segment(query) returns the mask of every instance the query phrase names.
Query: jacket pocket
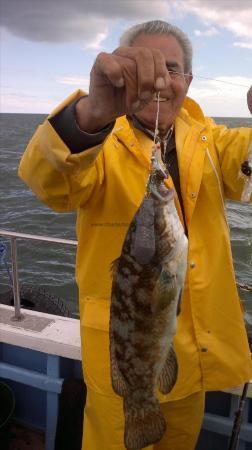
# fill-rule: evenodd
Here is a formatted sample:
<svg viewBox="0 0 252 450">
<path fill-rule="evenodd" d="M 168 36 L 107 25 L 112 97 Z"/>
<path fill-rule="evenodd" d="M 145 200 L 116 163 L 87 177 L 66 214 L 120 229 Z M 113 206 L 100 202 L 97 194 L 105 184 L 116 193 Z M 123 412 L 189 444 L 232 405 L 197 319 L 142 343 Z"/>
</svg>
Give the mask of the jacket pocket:
<svg viewBox="0 0 252 450">
<path fill-rule="evenodd" d="M 110 302 L 110 300 L 101 298 L 90 297 L 86 297 L 82 300 L 81 309 L 81 326 L 92 328 L 99 330 L 102 330 L 108 332 L 109 330 Z"/>
</svg>

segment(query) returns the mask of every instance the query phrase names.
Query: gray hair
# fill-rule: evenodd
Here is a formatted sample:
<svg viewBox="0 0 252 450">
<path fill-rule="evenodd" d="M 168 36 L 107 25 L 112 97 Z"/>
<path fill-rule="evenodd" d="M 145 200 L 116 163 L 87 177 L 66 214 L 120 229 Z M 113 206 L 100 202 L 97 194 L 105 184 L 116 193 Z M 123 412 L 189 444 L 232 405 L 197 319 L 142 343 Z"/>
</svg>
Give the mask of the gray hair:
<svg viewBox="0 0 252 450">
<path fill-rule="evenodd" d="M 125 31 L 122 35 L 120 39 L 120 46 L 132 46 L 137 37 L 141 34 L 145 34 L 149 35 L 160 34 L 172 35 L 177 40 L 181 47 L 183 51 L 184 55 L 184 69 L 186 73 L 190 73 L 192 70 L 192 56 L 193 54 L 192 45 L 187 35 L 181 30 L 179 28 L 161 20 L 154 20 L 135 25 Z"/>
</svg>

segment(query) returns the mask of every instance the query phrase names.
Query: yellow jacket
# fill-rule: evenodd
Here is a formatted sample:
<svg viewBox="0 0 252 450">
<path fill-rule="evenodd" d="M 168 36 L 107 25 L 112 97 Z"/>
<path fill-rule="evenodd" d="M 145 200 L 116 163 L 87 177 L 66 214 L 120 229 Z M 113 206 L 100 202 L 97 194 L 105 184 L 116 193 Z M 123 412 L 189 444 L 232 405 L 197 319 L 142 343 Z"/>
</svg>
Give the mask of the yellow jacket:
<svg viewBox="0 0 252 450">
<path fill-rule="evenodd" d="M 179 362 L 179 374 L 177 382 L 168 399 L 172 400 L 182 398 L 201 389 L 216 390 L 237 385 L 248 380 L 252 375 L 251 361 L 239 298 L 237 293 L 224 202 L 225 198 L 239 200 L 244 182 L 237 178 L 241 162 L 246 159 L 248 148 L 252 138 L 252 130 L 244 128 L 232 129 L 217 125 L 210 119 L 205 117 L 197 104 L 187 97 L 175 124 L 177 149 L 181 188 L 189 236 L 188 270 L 175 344 Z M 78 209 L 77 230 L 78 243 L 76 273 L 80 297 L 80 310 L 84 373 L 87 384 L 101 393 L 112 395 L 110 382 L 108 350 L 109 303 L 111 291 L 110 263 L 119 256 L 127 228 L 138 208 L 144 195 L 149 165 L 152 141 L 143 133 L 134 128 L 126 118 L 117 119 L 114 129 L 102 144 L 78 154 L 72 154 L 47 120 L 38 128 L 21 160 L 19 174 L 41 200 L 56 211 L 62 212 Z M 53 112 L 52 116 L 83 93 L 78 90 Z M 94 331 L 103 333 L 104 339 L 97 344 Z M 99 366 L 95 382 L 92 376 L 92 365 Z M 105 355 L 106 367 L 98 363 L 99 355 Z M 85 330 L 92 330 L 91 334 L 85 334 Z"/>
</svg>

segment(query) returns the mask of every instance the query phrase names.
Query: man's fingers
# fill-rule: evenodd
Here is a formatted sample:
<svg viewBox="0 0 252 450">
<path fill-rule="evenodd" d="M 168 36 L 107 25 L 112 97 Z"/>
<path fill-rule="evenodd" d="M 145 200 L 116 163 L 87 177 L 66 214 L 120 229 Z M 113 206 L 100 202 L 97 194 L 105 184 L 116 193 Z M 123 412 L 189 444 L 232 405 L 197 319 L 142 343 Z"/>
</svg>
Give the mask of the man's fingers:
<svg viewBox="0 0 252 450">
<path fill-rule="evenodd" d="M 155 76 L 154 62 L 152 54 L 148 49 L 131 47 L 121 47 L 115 51 L 115 55 L 119 56 L 125 60 L 125 62 L 131 62 L 131 68 L 133 62 L 134 64 L 136 75 L 136 81 L 137 85 L 136 88 L 137 92 L 137 96 L 141 99 L 146 100 L 149 96 L 150 98 L 154 88 L 154 74 Z"/>
<path fill-rule="evenodd" d="M 152 100 L 154 91 L 166 89 L 170 81 L 165 59 L 161 51 L 157 49 L 140 47 L 120 47 L 111 54 L 103 52 L 99 54 L 92 69 L 90 85 L 90 94 L 92 91 L 93 96 L 97 95 L 98 101 L 106 97 L 106 102 L 111 99 L 111 107 L 116 112 L 131 113 L 141 109 Z M 101 93 L 107 92 L 107 97 Z"/>
<path fill-rule="evenodd" d="M 112 55 L 104 52 L 99 54 L 96 60 L 95 64 L 93 68 L 95 74 L 101 77 L 106 76 L 113 86 L 120 88 L 124 86 L 124 81 L 122 68 L 121 66 L 118 62 Z"/>
<path fill-rule="evenodd" d="M 125 90 L 125 105 L 127 111 L 131 110 L 136 108 L 136 104 L 138 100 L 138 82 L 137 67 L 134 60 L 129 59 L 122 57 L 118 55 L 114 55 L 120 65 L 122 70 L 124 80 Z"/>
<path fill-rule="evenodd" d="M 124 87 L 124 94 L 120 94 L 124 97 L 123 103 L 126 111 L 132 110 L 132 105 L 136 103 L 138 99 L 137 82 L 137 74 L 135 61 L 114 54 L 100 53 L 97 58 L 95 63 L 93 67 L 93 72 L 96 78 L 95 80 L 96 88 L 104 87 L 104 83 L 107 84 L 108 82 L 116 88 L 120 88 Z"/>
<path fill-rule="evenodd" d="M 140 99 L 145 100 L 151 97 L 155 90 L 161 90 L 166 88 L 167 82 L 167 70 L 164 57 L 162 53 L 157 49 L 151 49 L 140 47 L 121 47 L 113 53 L 124 58 L 129 59 L 135 62 L 136 66 L 137 73 L 138 95 Z"/>
<path fill-rule="evenodd" d="M 155 74 L 155 89 L 157 90 L 161 90 L 166 88 L 167 87 L 167 83 L 170 79 L 168 75 L 168 71 L 166 65 L 165 59 L 163 55 L 160 51 L 156 49 L 152 49 L 153 56 L 154 60 Z"/>
</svg>

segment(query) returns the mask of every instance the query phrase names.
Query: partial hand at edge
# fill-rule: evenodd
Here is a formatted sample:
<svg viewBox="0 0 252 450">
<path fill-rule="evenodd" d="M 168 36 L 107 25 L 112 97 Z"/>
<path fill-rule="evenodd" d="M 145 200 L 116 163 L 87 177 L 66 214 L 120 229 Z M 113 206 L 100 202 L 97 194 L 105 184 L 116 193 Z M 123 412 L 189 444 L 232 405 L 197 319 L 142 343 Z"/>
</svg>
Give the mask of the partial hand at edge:
<svg viewBox="0 0 252 450">
<path fill-rule="evenodd" d="M 251 114 L 252 114 L 252 86 L 251 86 L 247 93 L 247 102 L 248 108 Z"/>
</svg>

